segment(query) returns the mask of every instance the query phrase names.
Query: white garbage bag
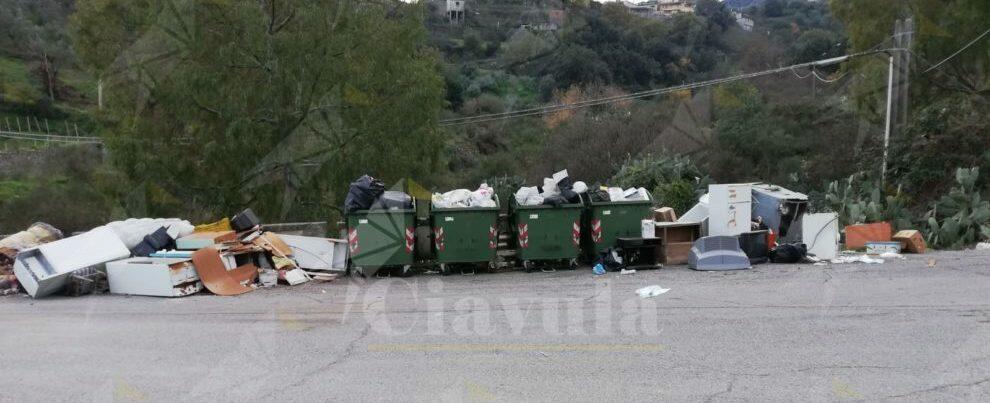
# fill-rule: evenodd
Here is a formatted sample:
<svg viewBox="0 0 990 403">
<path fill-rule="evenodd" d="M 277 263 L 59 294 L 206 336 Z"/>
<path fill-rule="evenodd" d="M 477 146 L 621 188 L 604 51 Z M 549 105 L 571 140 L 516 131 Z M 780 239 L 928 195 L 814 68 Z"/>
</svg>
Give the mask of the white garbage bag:
<svg viewBox="0 0 990 403">
<path fill-rule="evenodd" d="M 586 183 L 582 181 L 576 181 L 578 182 L 574 182 L 572 189 L 575 193 L 580 194 L 586 193 L 588 189 L 588 187 Z"/>
<path fill-rule="evenodd" d="M 521 204 L 529 206 L 542 205 L 544 202 L 544 197 L 539 194 L 532 194 Z"/>
<path fill-rule="evenodd" d="M 494 192 L 492 188 L 488 187 L 487 184 L 482 184 L 480 188 L 472 192 L 469 197 L 468 204 L 473 207 L 484 207 L 490 202 L 494 203 L 494 201 L 492 200 Z"/>
<path fill-rule="evenodd" d="M 557 183 L 554 179 L 550 178 L 544 178 L 543 186 L 542 187 L 543 191 L 541 195 L 545 198 L 559 194 L 559 190 L 556 184 Z"/>
<path fill-rule="evenodd" d="M 538 196 L 539 194 L 537 187 L 521 187 L 514 195 L 518 204 L 522 205 L 526 205 L 526 202 L 531 196 L 536 195 Z"/>
</svg>

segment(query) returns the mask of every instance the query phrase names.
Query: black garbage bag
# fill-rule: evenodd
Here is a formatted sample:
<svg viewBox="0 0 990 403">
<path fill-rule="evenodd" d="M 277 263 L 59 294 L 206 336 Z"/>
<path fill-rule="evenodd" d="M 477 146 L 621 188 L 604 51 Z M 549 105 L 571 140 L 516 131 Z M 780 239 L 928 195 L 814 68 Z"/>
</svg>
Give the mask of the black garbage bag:
<svg viewBox="0 0 990 403">
<path fill-rule="evenodd" d="M 558 182 L 557 185 L 558 188 L 562 197 L 567 200 L 568 203 L 576 203 L 580 202 L 580 198 L 579 194 L 573 191 L 573 180 L 569 177 L 565 177 Z"/>
<path fill-rule="evenodd" d="M 371 209 L 383 209 L 387 210 L 392 209 L 411 209 L 413 206 L 412 197 L 404 192 L 396 191 L 386 191 L 372 204 Z"/>
<path fill-rule="evenodd" d="M 621 249 L 619 248 L 611 247 L 600 253 L 599 257 L 595 263 L 600 263 L 605 267 L 607 271 L 619 271 L 625 268 L 626 266 L 621 257 Z"/>
<path fill-rule="evenodd" d="M 545 198 L 544 199 L 543 205 L 550 205 L 554 207 L 558 207 L 569 202 L 561 195 L 553 195 Z"/>
<path fill-rule="evenodd" d="M 770 260 L 774 263 L 797 263 L 803 261 L 807 254 L 807 248 L 805 244 L 797 243 L 791 243 L 789 244 L 782 244 L 770 251 Z"/>
<path fill-rule="evenodd" d="M 589 189 L 588 193 L 590 198 L 592 202 L 607 202 L 611 201 L 609 195 L 607 191 L 603 190 L 596 186 L 594 189 Z"/>
<path fill-rule="evenodd" d="M 369 175 L 365 175 L 354 182 L 350 184 L 348 195 L 346 196 L 344 209 L 346 213 L 350 213 L 360 210 L 368 210 L 372 205 L 385 191 L 385 184 Z"/>
</svg>

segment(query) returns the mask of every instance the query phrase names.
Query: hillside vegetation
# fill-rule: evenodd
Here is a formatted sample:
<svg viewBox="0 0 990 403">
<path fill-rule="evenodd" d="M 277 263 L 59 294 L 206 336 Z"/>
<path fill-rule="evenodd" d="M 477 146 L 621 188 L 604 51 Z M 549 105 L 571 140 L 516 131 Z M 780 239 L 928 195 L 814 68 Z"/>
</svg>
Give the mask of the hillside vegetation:
<svg viewBox="0 0 990 403">
<path fill-rule="evenodd" d="M 106 217 L 170 215 L 207 219 L 250 205 L 267 220 L 336 220 L 348 181 L 366 172 L 394 183 L 407 179 L 434 190 L 476 185 L 484 181 L 507 188 L 533 182 L 563 167 L 585 182 L 649 186 L 663 203 L 685 207 L 709 181 L 768 181 L 812 194 L 820 208 L 843 209 L 875 199 L 869 188 L 878 188 L 873 215 L 919 226 L 926 213 L 945 221 L 938 204 L 942 195 L 959 186 L 955 170 L 990 163 L 987 125 L 988 41 L 979 41 L 953 56 L 983 31 L 990 4 L 977 0 L 910 0 L 894 5 L 866 0 L 697 1 L 695 13 L 645 19 L 617 3 L 542 0 L 469 1 L 463 22 L 448 21 L 442 2 L 266 0 L 259 3 L 186 0 L 0 0 L 0 25 L 9 26 L 0 37 L 0 116 L 72 127 L 105 139 L 104 151 L 93 155 L 70 179 L 100 184 L 87 193 L 72 193 Z M 840 65 L 789 71 L 777 75 L 551 113 L 460 124 L 453 119 L 607 98 L 892 46 L 893 22 L 909 15 L 916 19 L 908 113 L 892 139 L 887 181 L 880 184 L 886 88 L 886 56 L 867 56 Z M 45 196 L 23 203 L 24 197 L 45 188 L 54 200 L 70 190 L 53 185 L 49 175 L 23 168 L 3 173 L 3 229 L 41 218 Z M 39 145 L 6 139 L 1 147 L 30 153 Z M 755 22 L 751 33 L 738 26 L 731 10 L 740 10 Z M 970 192 L 986 192 L 987 179 L 976 175 Z M 103 84 L 103 108 L 98 105 L 97 88 Z M 85 223 L 55 222 L 79 230 Z"/>
</svg>

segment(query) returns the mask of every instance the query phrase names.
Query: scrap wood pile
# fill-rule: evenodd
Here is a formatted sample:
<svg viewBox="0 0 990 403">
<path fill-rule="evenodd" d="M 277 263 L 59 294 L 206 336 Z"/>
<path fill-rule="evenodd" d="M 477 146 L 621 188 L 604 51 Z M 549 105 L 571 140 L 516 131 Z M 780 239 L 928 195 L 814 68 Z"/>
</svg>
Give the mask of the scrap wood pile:
<svg viewBox="0 0 990 403">
<path fill-rule="evenodd" d="M 231 218 L 197 226 L 180 219 L 131 219 L 111 223 L 67 238 L 57 228 L 38 222 L 26 230 L 0 240 L 0 293 L 9 294 L 22 289 L 35 298 L 59 293 L 77 295 L 95 292 L 174 297 L 195 294 L 205 289 L 217 295 L 235 295 L 249 292 L 259 287 L 273 287 L 280 283 L 295 285 L 310 281 L 331 281 L 346 270 L 346 242 L 337 239 L 281 234 L 264 230 L 257 216 L 249 208 Z"/>
</svg>

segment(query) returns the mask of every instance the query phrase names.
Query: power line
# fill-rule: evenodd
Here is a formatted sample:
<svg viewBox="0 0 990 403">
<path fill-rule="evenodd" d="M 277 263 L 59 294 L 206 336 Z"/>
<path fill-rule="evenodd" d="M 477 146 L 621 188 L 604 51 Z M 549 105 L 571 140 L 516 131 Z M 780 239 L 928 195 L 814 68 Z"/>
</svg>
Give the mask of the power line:
<svg viewBox="0 0 990 403">
<path fill-rule="evenodd" d="M 975 38 L 966 45 L 961 48 L 946 58 L 929 68 L 924 71 L 925 74 L 939 67 L 943 64 L 952 59 L 973 45 L 988 34 L 990 34 L 990 29 L 987 30 Z"/>
<path fill-rule="evenodd" d="M 506 112 L 480 115 L 443 120 L 439 122 L 439 126 L 449 126 L 476 123 L 538 115 L 554 112 L 601 105 L 609 103 L 639 99 L 680 91 L 701 88 L 741 80 L 782 73 L 800 68 L 811 68 L 831 65 L 843 62 L 852 58 L 881 53 L 887 53 L 897 51 L 904 51 L 904 49 L 890 48 L 865 51 L 837 57 L 782 67 L 773 69 L 675 86 L 638 92 L 622 95 L 562 104 L 551 105 Z"/>
</svg>

